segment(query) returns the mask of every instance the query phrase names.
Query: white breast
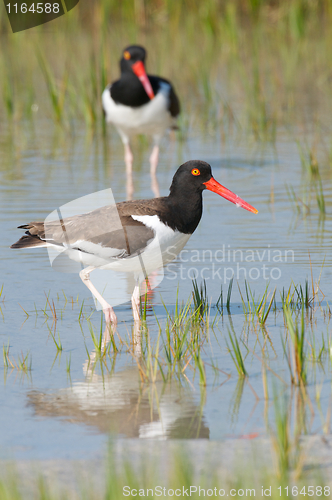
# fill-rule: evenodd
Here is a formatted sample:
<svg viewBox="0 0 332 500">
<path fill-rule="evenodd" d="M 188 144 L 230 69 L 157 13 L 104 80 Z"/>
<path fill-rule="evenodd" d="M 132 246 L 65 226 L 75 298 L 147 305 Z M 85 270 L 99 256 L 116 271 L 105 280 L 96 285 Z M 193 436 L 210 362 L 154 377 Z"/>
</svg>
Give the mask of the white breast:
<svg viewBox="0 0 332 500">
<path fill-rule="evenodd" d="M 163 264 L 165 265 L 175 259 L 178 254 L 183 248 L 189 239 L 191 235 L 182 233 L 177 230 L 172 229 L 161 221 L 157 215 L 150 216 L 147 215 L 143 216 L 132 216 L 132 218 L 143 223 L 155 232 L 155 237 L 148 246 L 147 250 L 154 248 L 160 248 L 162 255 Z"/>
<path fill-rule="evenodd" d="M 170 85 L 163 82 L 156 96 L 146 104 L 136 108 L 115 103 L 110 94 L 110 87 L 106 88 L 102 95 L 102 102 L 106 115 L 107 122 L 112 122 L 117 127 L 123 141 L 127 143 L 130 136 L 137 134 L 146 134 L 156 136 L 162 136 L 168 128 L 172 125 L 174 121 L 168 109 L 169 101 Z"/>
</svg>

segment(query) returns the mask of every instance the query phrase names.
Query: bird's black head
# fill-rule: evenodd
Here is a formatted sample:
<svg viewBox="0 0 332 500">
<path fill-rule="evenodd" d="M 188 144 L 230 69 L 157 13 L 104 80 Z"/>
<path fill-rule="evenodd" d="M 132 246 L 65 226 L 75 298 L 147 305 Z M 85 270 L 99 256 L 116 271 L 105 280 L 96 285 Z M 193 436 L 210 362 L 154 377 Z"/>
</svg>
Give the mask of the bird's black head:
<svg viewBox="0 0 332 500">
<path fill-rule="evenodd" d="M 121 75 L 127 79 L 135 78 L 135 74 L 136 76 L 143 86 L 146 93 L 150 99 L 153 99 L 155 95 L 151 85 L 151 83 L 146 73 L 145 66 L 146 50 L 142 47 L 137 45 L 133 45 L 126 48 L 123 53 L 120 63 L 121 71 Z"/>
<path fill-rule="evenodd" d="M 171 194 L 178 191 L 183 191 L 202 192 L 206 187 L 205 183 L 211 180 L 212 176 L 211 166 L 207 163 L 203 161 L 197 160 L 191 160 L 181 165 L 178 169 L 174 176 L 170 189 Z"/>
<path fill-rule="evenodd" d="M 235 194 L 217 182 L 212 175 L 211 167 L 207 162 L 196 160 L 191 160 L 180 166 L 174 176 L 170 189 L 170 198 L 173 199 L 186 198 L 188 201 L 193 203 L 195 199 L 201 201 L 201 194 L 204 189 L 207 189 L 218 194 L 228 200 L 245 209 L 254 213 L 258 213 L 256 209 L 247 203 Z"/>
<path fill-rule="evenodd" d="M 136 45 L 131 45 L 124 49 L 122 55 L 120 62 L 120 67 L 122 72 L 133 71 L 132 67 L 135 63 L 139 61 L 145 64 L 146 54 L 146 50 L 142 46 Z"/>
</svg>

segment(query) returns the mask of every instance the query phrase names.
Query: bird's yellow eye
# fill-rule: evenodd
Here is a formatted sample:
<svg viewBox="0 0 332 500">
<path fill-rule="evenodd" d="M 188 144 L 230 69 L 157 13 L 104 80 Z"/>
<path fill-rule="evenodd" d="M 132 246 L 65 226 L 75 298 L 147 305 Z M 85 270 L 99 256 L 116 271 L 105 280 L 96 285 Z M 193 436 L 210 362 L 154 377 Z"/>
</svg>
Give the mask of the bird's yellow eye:
<svg viewBox="0 0 332 500">
<path fill-rule="evenodd" d="M 130 53 L 127 51 L 125 51 L 123 55 L 126 60 L 129 60 L 131 57 Z"/>
<path fill-rule="evenodd" d="M 191 171 L 192 175 L 196 176 L 200 175 L 200 171 L 199 170 L 195 168 L 196 169 L 194 169 Z"/>
</svg>

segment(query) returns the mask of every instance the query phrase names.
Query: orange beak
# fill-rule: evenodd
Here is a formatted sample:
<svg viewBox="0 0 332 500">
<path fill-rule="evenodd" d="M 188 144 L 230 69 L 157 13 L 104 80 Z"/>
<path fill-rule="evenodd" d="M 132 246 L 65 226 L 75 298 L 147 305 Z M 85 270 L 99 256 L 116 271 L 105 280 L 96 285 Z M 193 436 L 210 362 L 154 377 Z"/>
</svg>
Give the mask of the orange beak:
<svg viewBox="0 0 332 500">
<path fill-rule="evenodd" d="M 153 99 L 155 96 L 150 82 L 146 73 L 144 65 L 142 61 L 138 61 L 132 65 L 133 72 L 134 72 L 141 82 L 146 92 L 150 99 Z"/>
<path fill-rule="evenodd" d="M 247 210 L 256 214 L 258 213 L 258 210 L 253 207 L 235 194 L 220 184 L 212 177 L 210 180 L 204 183 L 207 189 L 218 194 L 219 195 L 239 206 Z"/>
</svg>

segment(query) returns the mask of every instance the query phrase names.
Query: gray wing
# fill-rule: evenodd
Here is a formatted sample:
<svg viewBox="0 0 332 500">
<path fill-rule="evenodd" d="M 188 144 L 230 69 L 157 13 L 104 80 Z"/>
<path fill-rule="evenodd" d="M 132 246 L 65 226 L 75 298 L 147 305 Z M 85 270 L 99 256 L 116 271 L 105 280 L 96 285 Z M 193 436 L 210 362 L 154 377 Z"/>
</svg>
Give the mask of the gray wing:
<svg viewBox="0 0 332 500">
<path fill-rule="evenodd" d="M 10 248 L 24 248 L 38 246 L 44 246 L 48 243 L 59 246 L 68 246 L 89 253 L 96 253 L 95 245 L 97 245 L 102 249 L 107 249 L 110 256 L 119 257 L 124 257 L 132 255 L 144 249 L 154 236 L 154 231 L 146 226 L 142 223 L 134 219 L 129 215 L 119 213 L 116 206 L 108 206 L 89 213 L 49 222 L 33 222 L 18 227 L 27 230 L 24 236 Z"/>
</svg>

